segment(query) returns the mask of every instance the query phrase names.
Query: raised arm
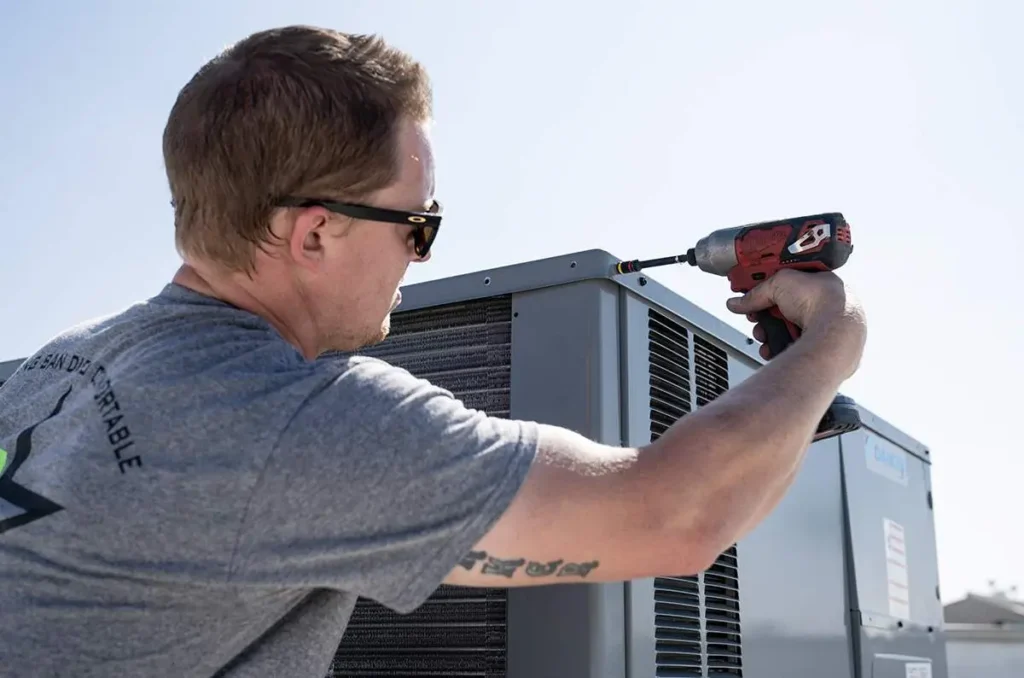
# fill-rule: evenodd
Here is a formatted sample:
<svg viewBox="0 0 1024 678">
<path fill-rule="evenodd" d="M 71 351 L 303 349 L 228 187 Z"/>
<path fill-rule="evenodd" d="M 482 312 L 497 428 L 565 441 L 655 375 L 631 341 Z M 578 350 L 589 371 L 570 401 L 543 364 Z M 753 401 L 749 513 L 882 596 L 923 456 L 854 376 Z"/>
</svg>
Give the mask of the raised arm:
<svg viewBox="0 0 1024 678">
<path fill-rule="evenodd" d="M 539 456 L 518 494 L 502 517 L 449 574 L 446 583 L 473 586 L 515 586 L 575 582 L 618 581 L 650 576 L 695 574 L 709 567 L 721 552 L 744 536 L 775 507 L 794 478 L 817 425 L 843 381 L 857 369 L 866 336 L 863 313 L 834 274 L 782 272 L 742 299 L 730 301 L 732 311 L 746 314 L 775 305 L 805 330 L 802 338 L 739 385 L 697 411 L 679 420 L 658 441 L 638 449 L 605 446 L 558 427 L 542 426 Z"/>
</svg>

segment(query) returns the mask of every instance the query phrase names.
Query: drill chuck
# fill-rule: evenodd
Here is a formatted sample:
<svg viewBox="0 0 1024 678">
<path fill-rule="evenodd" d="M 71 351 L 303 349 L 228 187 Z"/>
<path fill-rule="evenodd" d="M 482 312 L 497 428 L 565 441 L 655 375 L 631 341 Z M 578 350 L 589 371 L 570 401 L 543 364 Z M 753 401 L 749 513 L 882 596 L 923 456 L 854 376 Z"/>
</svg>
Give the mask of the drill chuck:
<svg viewBox="0 0 1024 678">
<path fill-rule="evenodd" d="M 634 273 L 646 268 L 675 264 L 688 263 L 695 266 L 694 249 L 691 248 L 687 253 L 667 257 L 645 260 L 641 260 L 621 261 L 616 264 L 615 269 L 617 273 L 621 274 Z"/>
<path fill-rule="evenodd" d="M 621 261 L 614 267 L 618 274 L 635 273 L 646 268 L 684 263 L 697 267 L 706 272 L 725 277 L 738 263 L 735 246 L 735 239 L 740 227 L 716 231 L 698 241 L 695 247 L 688 249 L 686 253 L 656 259 Z"/>
</svg>

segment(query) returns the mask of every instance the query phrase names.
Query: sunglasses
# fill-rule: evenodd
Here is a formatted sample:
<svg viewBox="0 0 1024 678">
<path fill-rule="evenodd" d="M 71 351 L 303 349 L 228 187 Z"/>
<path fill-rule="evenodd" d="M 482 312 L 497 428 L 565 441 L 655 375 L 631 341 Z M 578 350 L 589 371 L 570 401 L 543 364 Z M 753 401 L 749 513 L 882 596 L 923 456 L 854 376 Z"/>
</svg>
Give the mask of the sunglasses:
<svg viewBox="0 0 1024 678">
<path fill-rule="evenodd" d="M 398 224 L 414 225 L 414 241 L 416 254 L 421 258 L 426 257 L 435 241 L 440 226 L 442 206 L 438 201 L 434 200 L 428 211 L 409 211 L 384 208 L 320 199 L 293 197 L 285 197 L 275 201 L 274 205 L 280 207 L 296 207 L 300 208 L 318 206 L 335 213 L 358 219 Z"/>
</svg>

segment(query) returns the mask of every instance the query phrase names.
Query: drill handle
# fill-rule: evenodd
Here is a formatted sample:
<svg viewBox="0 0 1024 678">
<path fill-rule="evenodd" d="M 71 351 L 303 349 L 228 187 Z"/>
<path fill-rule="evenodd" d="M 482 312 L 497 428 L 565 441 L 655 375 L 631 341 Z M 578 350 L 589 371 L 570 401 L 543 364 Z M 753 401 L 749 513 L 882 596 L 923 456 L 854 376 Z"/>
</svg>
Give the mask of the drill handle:
<svg viewBox="0 0 1024 678">
<path fill-rule="evenodd" d="M 813 438 L 814 442 L 857 430 L 863 425 L 855 401 L 847 396 L 838 393 L 833 402 L 820 421 Z M 772 357 L 776 356 L 801 336 L 801 329 L 784 317 L 777 307 L 756 313 L 757 322 L 764 328 L 768 348 Z"/>
<path fill-rule="evenodd" d="M 766 341 L 771 357 L 775 357 L 801 336 L 801 329 L 783 316 L 778 306 L 763 311 L 759 311 L 756 315 L 756 319 L 765 331 Z"/>
</svg>

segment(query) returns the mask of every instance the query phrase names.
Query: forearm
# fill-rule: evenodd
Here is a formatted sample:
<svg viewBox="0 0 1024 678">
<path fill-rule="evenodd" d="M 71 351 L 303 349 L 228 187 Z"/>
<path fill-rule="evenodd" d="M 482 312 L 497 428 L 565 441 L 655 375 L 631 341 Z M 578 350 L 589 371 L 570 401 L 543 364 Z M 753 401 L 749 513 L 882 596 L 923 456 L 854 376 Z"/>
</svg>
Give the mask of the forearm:
<svg viewBox="0 0 1024 678">
<path fill-rule="evenodd" d="M 825 335 L 803 338 L 719 399 L 677 422 L 663 437 L 643 451 L 641 458 L 656 486 L 654 491 L 663 502 L 669 518 L 683 534 L 698 534 L 698 539 L 723 549 L 746 534 L 776 506 L 794 479 L 817 425 L 841 384 L 853 368 L 841 361 L 851 351 L 829 350 L 833 338 Z"/>
</svg>

